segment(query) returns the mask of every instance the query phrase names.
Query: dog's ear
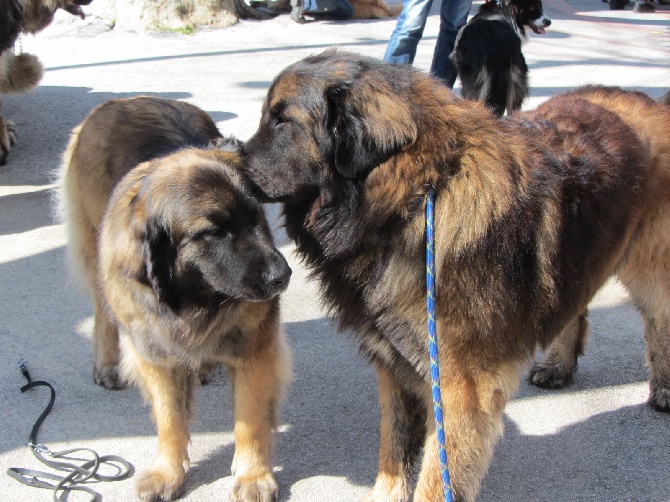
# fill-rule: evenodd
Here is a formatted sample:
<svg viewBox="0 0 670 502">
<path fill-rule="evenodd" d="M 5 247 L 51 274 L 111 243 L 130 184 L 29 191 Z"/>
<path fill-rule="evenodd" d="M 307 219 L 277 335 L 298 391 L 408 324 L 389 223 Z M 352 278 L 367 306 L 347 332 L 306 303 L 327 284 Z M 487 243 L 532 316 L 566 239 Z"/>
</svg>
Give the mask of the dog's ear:
<svg viewBox="0 0 670 502">
<path fill-rule="evenodd" d="M 170 294 L 175 268 L 176 250 L 168 231 L 160 222 L 152 218 L 146 224 L 142 246 L 143 246 L 143 255 L 146 278 L 148 282 L 156 294 L 160 301 L 170 303 Z"/>
<path fill-rule="evenodd" d="M 335 169 L 346 179 L 354 180 L 363 178 L 370 170 L 386 161 L 404 147 L 414 142 L 417 136 L 417 126 L 406 103 L 402 102 L 381 87 L 367 84 L 364 79 L 360 82 L 348 82 L 331 85 L 326 92 L 326 99 L 328 111 L 326 127 L 333 140 L 333 156 Z"/>
</svg>

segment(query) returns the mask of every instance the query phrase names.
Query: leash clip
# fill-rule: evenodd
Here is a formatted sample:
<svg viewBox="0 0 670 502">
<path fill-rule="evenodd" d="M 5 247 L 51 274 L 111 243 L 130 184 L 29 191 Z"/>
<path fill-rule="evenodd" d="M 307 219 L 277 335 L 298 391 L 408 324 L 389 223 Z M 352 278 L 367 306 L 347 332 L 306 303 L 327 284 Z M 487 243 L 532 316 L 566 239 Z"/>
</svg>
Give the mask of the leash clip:
<svg viewBox="0 0 670 502">
<path fill-rule="evenodd" d="M 47 446 L 40 443 L 41 444 L 33 444 L 32 442 L 28 442 L 28 445 L 33 448 L 35 452 L 42 454 L 45 454 L 51 457 L 53 457 L 53 453 Z"/>
</svg>

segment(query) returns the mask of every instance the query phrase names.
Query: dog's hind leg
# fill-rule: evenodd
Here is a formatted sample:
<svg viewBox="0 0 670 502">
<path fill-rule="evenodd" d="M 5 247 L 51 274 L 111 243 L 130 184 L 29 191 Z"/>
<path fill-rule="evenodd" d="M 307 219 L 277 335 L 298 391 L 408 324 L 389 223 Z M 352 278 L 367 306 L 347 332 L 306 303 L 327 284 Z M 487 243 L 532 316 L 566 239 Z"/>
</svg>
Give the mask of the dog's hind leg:
<svg viewBox="0 0 670 502">
<path fill-rule="evenodd" d="M 529 382 L 543 388 L 561 388 L 572 383 L 573 375 L 577 368 L 578 357 L 583 355 L 588 336 L 588 311 L 585 310 L 568 323 L 550 345 L 542 362 L 535 363 L 529 374 Z"/>
<path fill-rule="evenodd" d="M 117 326 L 110 317 L 102 302 L 102 294 L 97 287 L 93 292 L 92 296 L 94 308 L 93 351 L 94 355 L 93 378 L 96 384 L 108 389 L 121 389 L 125 388 L 125 384 L 119 374 L 120 351 L 119 346 L 119 334 Z"/>
<path fill-rule="evenodd" d="M 233 386 L 235 418 L 235 453 L 232 468 L 234 478 L 233 491 L 231 499 L 240 502 L 270 502 L 276 499 L 278 492 L 278 487 L 272 472 L 272 436 L 285 388 L 291 377 L 291 365 L 289 348 L 282 334 L 278 332 L 273 342 L 249 352 L 246 357 L 239 358 L 234 364 L 226 363 Z"/>
<path fill-rule="evenodd" d="M 658 410 L 670 412 L 670 237 L 670 200 L 657 206 L 653 212 L 642 219 L 639 233 L 633 237 L 633 246 L 618 274 L 620 279 L 628 289 L 645 322 L 645 336 L 647 347 L 647 361 L 650 367 L 649 404 Z"/>
<path fill-rule="evenodd" d="M 424 441 L 425 433 L 426 407 L 421 399 L 408 393 L 400 387 L 395 379 L 383 365 L 377 364 L 378 387 L 381 410 L 381 437 L 379 459 L 379 471 L 372 492 L 361 502 L 404 502 L 410 500 L 411 494 L 410 482 L 414 471 L 414 467 Z"/>
<path fill-rule="evenodd" d="M 458 362 L 458 356 L 441 361 L 441 389 L 447 452 L 451 482 L 455 500 L 459 502 L 474 502 L 482 479 L 488 468 L 495 444 L 504 431 L 502 416 L 506 403 L 518 387 L 520 363 L 498 364 L 497 368 L 490 366 L 492 361 L 486 362 L 486 368 L 471 364 L 466 367 Z M 436 502 L 444 500 L 433 413 L 429 413 L 427 421 L 427 435 L 420 475 L 415 491 L 414 502 Z M 432 410 L 432 399 L 427 385 L 425 402 Z"/>
</svg>

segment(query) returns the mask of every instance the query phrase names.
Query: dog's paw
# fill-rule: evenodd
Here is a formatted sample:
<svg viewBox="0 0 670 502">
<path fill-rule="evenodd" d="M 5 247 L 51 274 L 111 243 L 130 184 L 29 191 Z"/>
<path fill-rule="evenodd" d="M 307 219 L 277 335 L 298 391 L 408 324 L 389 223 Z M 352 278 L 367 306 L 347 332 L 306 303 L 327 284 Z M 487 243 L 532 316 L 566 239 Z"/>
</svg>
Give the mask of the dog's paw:
<svg viewBox="0 0 670 502">
<path fill-rule="evenodd" d="M 93 377 L 96 384 L 111 390 L 118 390 L 126 388 L 126 384 L 120 376 L 117 366 L 106 366 L 99 369 L 94 369 L 94 373 Z"/>
<path fill-rule="evenodd" d="M 658 411 L 666 412 L 670 412 L 670 388 L 662 386 L 661 384 L 652 382 L 651 387 L 648 403 Z"/>
<path fill-rule="evenodd" d="M 143 472 L 140 476 L 136 484 L 136 491 L 140 500 L 147 502 L 165 502 L 174 500 L 180 497 L 184 493 L 185 477 L 185 472 L 182 470 L 172 471 L 165 469 L 153 469 Z"/>
<path fill-rule="evenodd" d="M 206 364 L 202 366 L 197 370 L 197 375 L 201 386 L 208 385 L 216 375 L 216 373 L 219 367 L 218 364 Z"/>
<path fill-rule="evenodd" d="M 407 502 L 411 500 L 411 491 L 406 481 L 401 477 L 392 477 L 378 476 L 372 491 L 359 502 Z"/>
<path fill-rule="evenodd" d="M 571 371 L 566 370 L 562 364 L 548 365 L 541 363 L 535 363 L 529 373 L 528 380 L 532 384 L 542 388 L 552 389 L 556 389 L 564 387 L 572 383 L 573 375 Z"/>
<path fill-rule="evenodd" d="M 374 489 L 373 491 L 364 498 L 359 501 L 362 502 L 407 502 L 412 499 L 409 496 L 405 495 L 403 491 L 396 491 L 386 492 Z"/>
<path fill-rule="evenodd" d="M 271 502 L 277 499 L 278 493 L 278 486 L 271 472 L 265 472 L 257 475 L 251 475 L 247 474 L 235 478 L 231 500 L 235 502 Z"/>
</svg>

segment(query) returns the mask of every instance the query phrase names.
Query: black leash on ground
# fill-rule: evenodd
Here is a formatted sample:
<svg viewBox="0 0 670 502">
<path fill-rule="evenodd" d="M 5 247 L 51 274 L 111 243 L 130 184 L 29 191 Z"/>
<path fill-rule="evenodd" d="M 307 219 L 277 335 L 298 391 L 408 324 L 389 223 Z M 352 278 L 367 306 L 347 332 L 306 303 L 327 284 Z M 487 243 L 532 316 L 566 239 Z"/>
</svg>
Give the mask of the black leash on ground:
<svg viewBox="0 0 670 502">
<path fill-rule="evenodd" d="M 51 395 L 49 403 L 32 428 L 28 443 L 33 453 L 38 460 L 53 469 L 69 473 L 62 475 L 22 468 L 8 468 L 7 475 L 28 486 L 53 490 L 53 502 L 61 502 L 66 499 L 59 497 L 59 492 L 82 491 L 91 495 L 91 501 L 97 500 L 99 494 L 87 485 L 94 482 L 124 480 L 133 473 L 133 465 L 119 456 L 111 455 L 100 456 L 90 448 L 78 448 L 55 452 L 51 451 L 48 447 L 37 442 L 37 435 L 40 428 L 46 418 L 51 411 L 55 402 L 55 391 L 51 384 L 45 381 L 33 381 L 27 368 L 26 360 L 20 360 L 19 367 L 21 372 L 29 383 L 21 388 L 21 393 L 36 387 L 49 387 Z M 104 475 L 97 472 L 103 464 L 116 471 L 110 475 Z M 70 455 L 82 451 L 87 458 L 78 458 Z M 52 483 L 45 480 L 56 481 Z"/>
</svg>

